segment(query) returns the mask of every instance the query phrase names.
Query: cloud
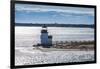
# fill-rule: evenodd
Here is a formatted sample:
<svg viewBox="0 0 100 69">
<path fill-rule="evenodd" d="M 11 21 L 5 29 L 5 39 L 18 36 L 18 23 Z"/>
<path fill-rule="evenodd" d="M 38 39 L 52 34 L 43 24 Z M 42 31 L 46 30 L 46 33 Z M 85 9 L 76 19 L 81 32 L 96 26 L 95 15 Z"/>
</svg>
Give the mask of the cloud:
<svg viewBox="0 0 100 69">
<path fill-rule="evenodd" d="M 92 8 L 80 8 L 76 7 L 78 8 L 72 7 L 67 7 L 53 6 L 47 6 L 39 5 L 35 5 L 21 4 L 16 4 L 15 6 L 15 10 L 18 11 L 24 11 L 29 13 L 30 12 L 48 12 L 53 11 L 58 13 L 62 13 L 60 14 L 65 13 L 69 13 L 78 14 L 82 14 L 83 15 L 84 14 L 94 16 L 94 9 Z"/>
</svg>

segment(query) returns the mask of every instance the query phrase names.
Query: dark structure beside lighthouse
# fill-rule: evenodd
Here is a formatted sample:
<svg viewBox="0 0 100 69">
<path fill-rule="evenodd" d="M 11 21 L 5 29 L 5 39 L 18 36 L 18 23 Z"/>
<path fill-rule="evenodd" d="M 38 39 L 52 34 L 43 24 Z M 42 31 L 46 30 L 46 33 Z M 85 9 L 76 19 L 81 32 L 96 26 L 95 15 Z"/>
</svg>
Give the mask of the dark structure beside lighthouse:
<svg viewBox="0 0 100 69">
<path fill-rule="evenodd" d="M 48 35 L 48 32 L 47 27 L 48 26 L 44 25 L 42 27 L 40 39 L 41 39 L 41 45 L 45 48 L 50 48 L 52 45 L 52 35 Z"/>
</svg>

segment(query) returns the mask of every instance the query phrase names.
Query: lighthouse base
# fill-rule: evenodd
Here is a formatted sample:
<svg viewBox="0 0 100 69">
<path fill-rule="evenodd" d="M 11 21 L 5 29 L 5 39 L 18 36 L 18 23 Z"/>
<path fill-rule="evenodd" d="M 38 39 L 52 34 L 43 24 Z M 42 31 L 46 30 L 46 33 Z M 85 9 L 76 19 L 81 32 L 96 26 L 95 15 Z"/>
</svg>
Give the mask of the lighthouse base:
<svg viewBox="0 0 100 69">
<path fill-rule="evenodd" d="M 40 45 L 44 48 L 49 48 L 53 45 L 46 45 L 42 44 Z"/>
</svg>

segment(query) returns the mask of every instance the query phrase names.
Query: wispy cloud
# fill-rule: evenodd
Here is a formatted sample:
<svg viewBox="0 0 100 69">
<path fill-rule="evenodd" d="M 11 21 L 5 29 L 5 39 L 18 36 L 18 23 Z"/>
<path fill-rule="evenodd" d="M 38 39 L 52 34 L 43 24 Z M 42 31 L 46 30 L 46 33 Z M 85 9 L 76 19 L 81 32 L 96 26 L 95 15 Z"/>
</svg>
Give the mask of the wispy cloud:
<svg viewBox="0 0 100 69">
<path fill-rule="evenodd" d="M 94 16 L 94 9 L 92 8 L 79 8 L 71 7 L 67 7 L 53 6 L 47 6 L 43 5 L 45 6 L 41 5 L 36 5 L 22 4 L 16 4 L 15 6 L 15 10 L 18 11 L 32 12 L 48 12 L 53 11 L 59 13 L 63 14 L 61 13 L 67 13 L 80 14 L 84 14 Z"/>
</svg>

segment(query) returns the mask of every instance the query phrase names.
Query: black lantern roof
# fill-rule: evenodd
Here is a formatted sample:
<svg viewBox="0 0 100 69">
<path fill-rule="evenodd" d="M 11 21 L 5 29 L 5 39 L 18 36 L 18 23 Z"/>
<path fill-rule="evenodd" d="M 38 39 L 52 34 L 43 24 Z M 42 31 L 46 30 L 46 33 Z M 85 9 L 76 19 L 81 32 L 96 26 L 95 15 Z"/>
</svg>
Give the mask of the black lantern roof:
<svg viewBox="0 0 100 69">
<path fill-rule="evenodd" d="M 47 30 L 41 30 L 41 33 L 48 33 Z"/>
</svg>

